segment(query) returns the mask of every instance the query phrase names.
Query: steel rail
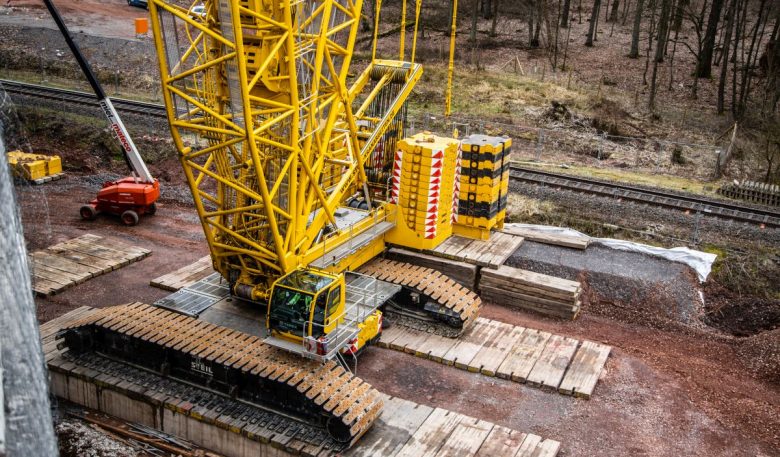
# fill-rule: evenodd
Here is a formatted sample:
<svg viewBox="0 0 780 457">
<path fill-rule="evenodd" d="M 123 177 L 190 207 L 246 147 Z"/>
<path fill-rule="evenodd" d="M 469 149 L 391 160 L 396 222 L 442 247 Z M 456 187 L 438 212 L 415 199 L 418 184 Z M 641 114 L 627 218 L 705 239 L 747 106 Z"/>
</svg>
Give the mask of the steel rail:
<svg viewBox="0 0 780 457">
<path fill-rule="evenodd" d="M 762 224 L 766 227 L 780 227 L 780 212 L 752 207 L 700 197 L 685 195 L 610 182 L 575 176 L 549 172 L 512 165 L 510 169 L 510 176 L 511 180 L 555 187 L 607 197 L 632 201 L 650 205 L 675 209 L 731 220 L 751 223 Z"/>
<path fill-rule="evenodd" d="M 780 227 L 780 212 L 741 205 L 700 197 L 689 196 L 587 178 L 555 173 L 512 165 L 510 169 L 510 176 L 513 180 L 568 189 L 575 191 L 638 202 L 650 205 L 682 210 L 736 221 L 761 224 L 768 227 Z M 99 107 L 99 101 L 90 93 L 0 79 L 0 85 L 9 93 L 70 103 Z M 115 106 L 120 111 L 140 115 L 165 118 L 166 114 L 164 105 L 118 98 L 111 98 Z"/>
<path fill-rule="evenodd" d="M 28 83 L 0 79 L 0 87 L 10 94 L 15 94 L 43 99 L 90 106 L 100 108 L 100 104 L 94 94 L 90 93 L 72 90 L 56 88 Z M 166 118 L 166 113 L 164 105 L 111 97 L 111 100 L 118 111 L 139 115 Z"/>
</svg>

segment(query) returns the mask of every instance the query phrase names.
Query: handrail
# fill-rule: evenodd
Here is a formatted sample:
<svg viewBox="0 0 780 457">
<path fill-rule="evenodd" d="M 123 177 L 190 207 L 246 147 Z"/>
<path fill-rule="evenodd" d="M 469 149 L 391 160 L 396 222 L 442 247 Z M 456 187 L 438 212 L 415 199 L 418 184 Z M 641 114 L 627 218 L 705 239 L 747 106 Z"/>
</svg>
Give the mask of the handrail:
<svg viewBox="0 0 780 457">
<path fill-rule="evenodd" d="M 324 330 L 328 325 L 307 321 L 302 324 L 302 354 L 314 355 L 329 358 L 343 347 L 343 343 L 348 343 L 352 337 L 356 337 L 359 323 L 364 321 L 370 312 L 362 313 L 361 306 L 366 306 L 366 309 L 372 312 L 379 307 L 377 293 L 379 280 L 370 276 L 354 272 L 349 273 L 370 279 L 373 283 L 373 306 L 366 303 L 370 295 L 365 289 L 355 288 L 349 292 L 353 295 L 360 293 L 360 297 L 352 302 L 350 306 L 345 306 L 343 311 L 335 317 L 331 317 L 331 321 L 335 320 L 336 329 L 324 335 Z M 307 335 L 308 326 L 311 325 L 314 334 L 314 328 L 322 329 L 324 336 L 317 338 L 311 335 Z M 324 354 L 320 352 L 320 347 L 324 347 Z M 349 312 L 358 308 L 353 314 Z"/>
</svg>

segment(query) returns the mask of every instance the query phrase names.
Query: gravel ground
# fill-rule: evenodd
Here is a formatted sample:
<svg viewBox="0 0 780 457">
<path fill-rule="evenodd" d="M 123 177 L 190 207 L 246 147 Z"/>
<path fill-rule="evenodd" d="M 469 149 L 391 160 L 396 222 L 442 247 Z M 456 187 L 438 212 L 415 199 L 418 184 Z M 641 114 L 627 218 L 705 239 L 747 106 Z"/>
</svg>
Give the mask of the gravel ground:
<svg viewBox="0 0 780 457">
<path fill-rule="evenodd" d="M 138 451 L 124 443 L 115 439 L 102 430 L 94 428 L 78 420 L 66 419 L 58 424 L 55 429 L 58 436 L 61 457 L 134 457 L 139 455 Z"/>
<path fill-rule="evenodd" d="M 585 250 L 580 250 L 526 241 L 507 261 L 508 265 L 541 273 L 573 280 L 579 280 L 584 283 L 587 299 L 582 312 L 594 312 L 602 315 L 625 319 L 630 322 L 661 324 L 669 320 L 696 326 L 701 312 L 700 292 L 694 272 L 686 265 L 638 253 L 614 250 L 597 243 L 591 245 Z"/>
</svg>

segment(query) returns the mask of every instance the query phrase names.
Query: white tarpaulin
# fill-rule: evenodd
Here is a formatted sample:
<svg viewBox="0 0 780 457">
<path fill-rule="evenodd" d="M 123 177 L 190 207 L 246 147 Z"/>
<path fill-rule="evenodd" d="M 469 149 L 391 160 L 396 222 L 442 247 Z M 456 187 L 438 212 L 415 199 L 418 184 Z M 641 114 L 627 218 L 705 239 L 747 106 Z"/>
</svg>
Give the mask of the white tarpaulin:
<svg viewBox="0 0 780 457">
<path fill-rule="evenodd" d="M 603 245 L 613 249 L 636 252 L 659 257 L 672 261 L 686 264 L 696 271 L 701 282 L 705 281 L 711 271 L 712 266 L 718 255 L 690 249 L 686 247 L 677 247 L 669 249 L 657 247 L 629 241 L 607 238 L 594 238 L 569 228 L 529 224 L 511 223 L 505 225 L 538 232 L 563 235 L 586 239 Z"/>
</svg>

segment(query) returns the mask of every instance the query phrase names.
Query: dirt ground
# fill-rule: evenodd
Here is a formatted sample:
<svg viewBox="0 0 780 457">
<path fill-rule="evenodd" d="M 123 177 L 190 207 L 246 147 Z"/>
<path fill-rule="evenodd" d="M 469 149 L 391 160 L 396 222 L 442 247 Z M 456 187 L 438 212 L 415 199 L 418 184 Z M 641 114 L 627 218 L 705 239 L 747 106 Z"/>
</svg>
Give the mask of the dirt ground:
<svg viewBox="0 0 780 457">
<path fill-rule="evenodd" d="M 641 455 L 668 456 L 689 455 L 770 456 L 780 447 L 780 421 L 776 415 L 780 404 L 780 385 L 752 376 L 729 338 L 705 332 L 653 329 L 585 312 L 575 323 L 551 320 L 488 304 L 481 313 L 484 317 L 612 345 L 614 349 L 592 399 L 580 400 L 502 380 L 466 372 L 390 350 L 371 348 L 359 361 L 356 373 L 386 393 L 428 405 L 445 408 L 561 441 L 563 455 Z M 82 222 L 78 216 L 78 206 L 92 195 L 94 186 L 88 180 L 72 174 L 68 179 L 37 187 L 17 186 L 29 251 L 89 232 L 151 249 L 154 253 L 144 260 L 91 280 L 50 298 L 37 298 L 39 320 L 45 321 L 85 304 L 99 307 L 135 301 L 152 302 L 168 294 L 148 285 L 150 279 L 185 265 L 208 253 L 192 207 L 169 201 L 162 201 L 158 213 L 135 227 L 123 227 L 116 218 L 102 217 L 93 222 Z"/>
<path fill-rule="evenodd" d="M 581 400 L 455 369 L 389 350 L 372 348 L 360 359 L 356 373 L 384 392 L 428 405 L 442 407 L 562 442 L 561 455 L 744 456 L 772 456 L 780 449 L 780 381 L 756 377 L 744 361 L 757 351 L 777 359 L 778 330 L 769 330 L 751 338 L 749 344 L 737 344 L 733 337 L 705 330 L 652 328 L 586 312 L 574 323 L 550 320 L 489 304 L 481 311 L 484 317 L 612 345 L 614 349 L 592 399 Z M 47 298 L 36 298 L 41 323 L 84 305 L 100 307 L 136 301 L 153 302 L 169 293 L 149 286 L 149 280 L 190 263 L 208 253 L 194 210 L 179 198 L 162 198 L 157 215 L 144 218 L 138 227 L 123 227 L 116 218 L 102 217 L 92 222 L 80 221 L 78 207 L 93 197 L 100 179 L 69 171 L 67 179 L 37 187 L 17 186 L 28 251 L 32 251 L 88 232 L 150 249 L 152 256 Z M 146 16 L 145 10 L 128 7 L 123 0 L 76 0 L 58 5 L 76 30 L 133 41 L 133 18 Z M 46 14 L 37 1 L 0 0 L 0 23 L 5 25 L 51 27 Z M 178 165 L 172 161 L 156 164 L 154 173 L 174 177 L 166 182 L 175 196 L 186 192 L 180 185 Z M 575 76 L 592 68 L 591 78 L 600 73 L 597 65 L 576 65 Z M 751 303 L 735 309 L 735 329 L 739 328 L 740 309 L 755 309 Z M 680 96 L 688 89 L 683 87 L 667 95 L 670 100 Z"/>
</svg>

